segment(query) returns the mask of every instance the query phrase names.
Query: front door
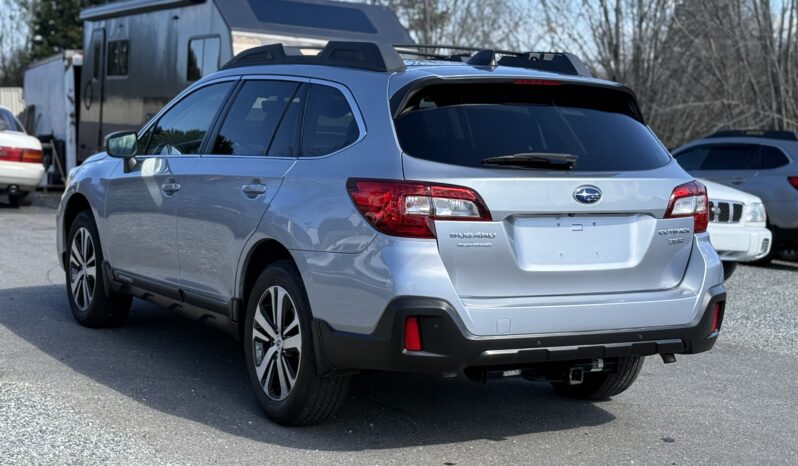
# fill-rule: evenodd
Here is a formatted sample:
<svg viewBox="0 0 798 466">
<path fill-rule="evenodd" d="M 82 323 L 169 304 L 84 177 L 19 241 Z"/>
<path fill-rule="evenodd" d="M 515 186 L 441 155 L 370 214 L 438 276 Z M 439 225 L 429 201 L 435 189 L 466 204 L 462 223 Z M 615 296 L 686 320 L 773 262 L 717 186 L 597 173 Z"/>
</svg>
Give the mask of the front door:
<svg viewBox="0 0 798 466">
<path fill-rule="evenodd" d="M 202 143 L 218 111 L 235 83 L 228 81 L 208 85 L 192 92 L 168 109 L 140 137 L 137 164 L 125 174 L 121 161 L 114 174 L 109 180 L 106 210 L 107 230 L 114 233 L 105 235 L 110 263 L 117 273 L 126 274 L 127 281 L 144 280 L 144 285 L 151 284 L 161 285 L 159 292 L 165 286 L 176 293 L 179 276 L 179 263 L 177 251 L 177 209 L 183 195 L 184 175 L 197 163 Z"/>
<path fill-rule="evenodd" d="M 82 73 L 81 104 L 83 108 L 80 113 L 81 117 L 79 135 L 78 160 L 82 161 L 91 155 L 101 150 L 103 136 L 103 109 L 104 93 L 106 33 L 104 28 L 100 28 L 93 31 L 89 41 L 86 60 L 83 65 Z"/>
<path fill-rule="evenodd" d="M 181 287 L 202 300 L 220 305 L 226 305 L 233 296 L 238 263 L 245 245 L 258 226 L 269 204 L 277 192 L 284 176 L 296 161 L 306 85 L 302 81 L 285 78 L 269 79 L 248 79 L 243 81 L 225 116 L 211 139 L 206 152 L 186 175 L 179 209 L 178 228 L 178 247 L 181 265 Z"/>
</svg>

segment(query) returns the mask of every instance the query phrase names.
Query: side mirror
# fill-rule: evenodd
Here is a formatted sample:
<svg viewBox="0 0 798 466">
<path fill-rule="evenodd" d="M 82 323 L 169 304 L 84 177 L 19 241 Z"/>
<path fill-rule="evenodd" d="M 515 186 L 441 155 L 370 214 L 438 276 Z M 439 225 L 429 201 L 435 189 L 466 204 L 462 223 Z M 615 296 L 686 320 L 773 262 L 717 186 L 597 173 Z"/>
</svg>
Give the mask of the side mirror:
<svg viewBox="0 0 798 466">
<path fill-rule="evenodd" d="M 109 134 L 105 137 L 104 145 L 106 153 L 110 156 L 126 159 L 130 159 L 136 155 L 138 139 L 137 138 L 137 133 L 133 131 L 122 131 Z"/>
</svg>

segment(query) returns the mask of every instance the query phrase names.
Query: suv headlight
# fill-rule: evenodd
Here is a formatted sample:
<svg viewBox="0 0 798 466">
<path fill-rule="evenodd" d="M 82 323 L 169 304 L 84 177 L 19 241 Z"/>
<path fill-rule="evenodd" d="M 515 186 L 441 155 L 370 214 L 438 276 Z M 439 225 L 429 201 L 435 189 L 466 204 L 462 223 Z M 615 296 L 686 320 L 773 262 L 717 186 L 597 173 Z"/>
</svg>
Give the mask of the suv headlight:
<svg viewBox="0 0 798 466">
<path fill-rule="evenodd" d="M 746 222 L 758 222 L 762 223 L 766 222 L 766 213 L 764 205 L 761 203 L 752 203 L 747 206 L 747 211 L 745 219 Z"/>
</svg>

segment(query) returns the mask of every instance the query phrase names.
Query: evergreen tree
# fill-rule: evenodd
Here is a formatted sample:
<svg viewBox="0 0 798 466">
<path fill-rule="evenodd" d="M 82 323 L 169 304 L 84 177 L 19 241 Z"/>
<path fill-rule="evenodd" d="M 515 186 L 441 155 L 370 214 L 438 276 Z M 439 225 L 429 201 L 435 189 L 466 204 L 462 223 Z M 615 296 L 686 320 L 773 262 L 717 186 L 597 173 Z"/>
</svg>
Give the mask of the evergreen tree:
<svg viewBox="0 0 798 466">
<path fill-rule="evenodd" d="M 109 0 L 32 0 L 30 6 L 31 15 L 30 32 L 32 38 L 29 59 L 33 61 L 44 58 L 67 49 L 81 49 L 83 44 L 82 29 L 82 24 L 79 18 L 81 9 L 91 6 L 105 3 Z"/>
</svg>

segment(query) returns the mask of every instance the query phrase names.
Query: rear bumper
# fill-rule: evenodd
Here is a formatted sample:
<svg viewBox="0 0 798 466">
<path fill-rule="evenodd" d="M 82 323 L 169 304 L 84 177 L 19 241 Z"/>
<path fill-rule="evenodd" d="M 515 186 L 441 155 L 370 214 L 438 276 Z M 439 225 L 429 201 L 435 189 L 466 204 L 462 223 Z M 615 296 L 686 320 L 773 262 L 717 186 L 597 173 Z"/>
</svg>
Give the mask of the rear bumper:
<svg viewBox="0 0 798 466">
<path fill-rule="evenodd" d="M 6 191 L 10 185 L 17 185 L 21 191 L 34 191 L 41 181 L 44 175 L 44 168 L 42 164 L 38 163 L 10 162 L 6 161 L 0 161 L 0 191 Z"/>
<path fill-rule="evenodd" d="M 482 337 L 470 334 L 466 331 L 455 310 L 449 303 L 438 299 L 411 297 L 398 298 L 389 304 L 373 333 L 368 335 L 337 331 L 324 321 L 314 320 L 314 334 L 319 372 L 324 373 L 356 369 L 385 370 L 408 372 L 454 372 L 471 367 L 521 367 L 525 365 L 561 361 L 586 360 L 634 355 L 642 356 L 667 353 L 693 354 L 707 351 L 713 347 L 717 339 L 718 332 L 712 332 L 714 303 L 721 303 L 721 310 L 725 305 L 726 294 L 723 285 L 709 289 L 702 299 L 703 310 L 694 321 L 685 326 L 629 329 L 614 331 Z M 404 321 L 409 316 L 419 317 L 423 351 L 412 352 L 404 350 Z"/>
<path fill-rule="evenodd" d="M 739 261 L 743 262 L 755 260 L 765 256 L 770 250 L 772 243 L 772 234 L 766 227 L 732 226 L 709 224 L 710 240 L 722 261 Z"/>
</svg>

